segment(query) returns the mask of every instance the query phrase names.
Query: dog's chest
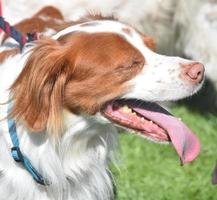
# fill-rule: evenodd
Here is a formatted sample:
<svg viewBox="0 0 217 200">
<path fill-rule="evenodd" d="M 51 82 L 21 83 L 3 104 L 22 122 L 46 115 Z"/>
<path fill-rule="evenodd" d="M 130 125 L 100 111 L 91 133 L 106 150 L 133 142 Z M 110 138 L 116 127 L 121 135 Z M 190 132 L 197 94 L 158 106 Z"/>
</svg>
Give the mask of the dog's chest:
<svg viewBox="0 0 217 200">
<path fill-rule="evenodd" d="M 67 200 L 81 200 L 85 199 L 92 200 L 110 200 L 113 195 L 111 178 L 108 172 L 108 166 L 109 158 L 116 143 L 117 139 L 117 132 L 111 125 L 103 126 L 93 121 L 89 121 L 81 117 L 72 121 L 70 130 L 65 135 L 56 147 L 53 146 L 53 142 L 45 136 L 45 134 L 28 133 L 24 128 L 19 126 L 18 129 L 20 144 L 22 152 L 29 157 L 34 165 L 52 184 L 48 186 L 41 186 L 36 183 L 25 169 L 18 163 L 14 162 L 10 154 L 11 143 L 8 137 L 7 126 L 1 130 L 0 137 L 0 169 L 2 173 L 0 179 L 0 195 L 2 199 L 19 200 L 31 199 L 36 200 L 40 199 L 47 200 L 58 200 L 62 199 Z"/>
</svg>

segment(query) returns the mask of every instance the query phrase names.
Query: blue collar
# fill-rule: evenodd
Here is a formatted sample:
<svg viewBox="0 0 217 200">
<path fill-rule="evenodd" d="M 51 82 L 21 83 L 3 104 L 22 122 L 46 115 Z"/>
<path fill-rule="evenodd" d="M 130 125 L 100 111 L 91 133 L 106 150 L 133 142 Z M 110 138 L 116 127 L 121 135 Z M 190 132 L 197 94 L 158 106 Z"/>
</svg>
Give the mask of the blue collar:
<svg viewBox="0 0 217 200">
<path fill-rule="evenodd" d="M 33 167 L 29 159 L 24 155 L 23 154 L 20 149 L 19 144 L 19 140 L 17 135 L 16 124 L 14 119 L 10 118 L 8 120 L 8 127 L 10 136 L 13 146 L 11 149 L 11 153 L 13 158 L 16 162 L 20 162 L 23 166 L 32 176 L 34 180 L 38 183 L 42 185 L 49 185 L 48 181 L 44 179 L 40 173 Z M 10 112 L 10 108 L 8 109 L 8 113 Z M 10 107 L 10 105 L 8 106 Z"/>
</svg>

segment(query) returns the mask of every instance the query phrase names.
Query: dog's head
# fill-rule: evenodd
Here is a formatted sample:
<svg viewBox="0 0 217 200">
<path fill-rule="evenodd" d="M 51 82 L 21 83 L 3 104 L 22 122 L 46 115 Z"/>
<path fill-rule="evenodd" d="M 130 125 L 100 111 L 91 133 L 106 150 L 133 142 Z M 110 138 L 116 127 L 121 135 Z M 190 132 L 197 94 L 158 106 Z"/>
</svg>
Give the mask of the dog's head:
<svg viewBox="0 0 217 200">
<path fill-rule="evenodd" d="M 172 141 L 183 162 L 187 162 L 193 160 L 199 152 L 199 142 L 186 126 L 166 111 L 151 102 L 169 100 L 176 100 L 193 94 L 200 88 L 203 80 L 204 69 L 202 64 L 177 57 L 169 57 L 160 55 L 154 52 L 154 43 L 152 39 L 141 34 L 131 27 L 122 23 L 111 20 L 96 20 L 72 26 L 65 29 L 56 34 L 52 39 L 44 39 L 37 42 L 36 46 L 32 49 L 25 66 L 22 72 L 13 85 L 12 89 L 14 104 L 12 115 L 26 123 L 27 127 L 34 131 L 40 131 L 47 130 L 53 132 L 59 132 L 63 119 L 62 114 L 65 109 L 74 114 L 81 115 L 99 115 L 106 118 L 118 125 L 135 131 L 140 135 L 144 136 L 156 141 Z"/>
</svg>

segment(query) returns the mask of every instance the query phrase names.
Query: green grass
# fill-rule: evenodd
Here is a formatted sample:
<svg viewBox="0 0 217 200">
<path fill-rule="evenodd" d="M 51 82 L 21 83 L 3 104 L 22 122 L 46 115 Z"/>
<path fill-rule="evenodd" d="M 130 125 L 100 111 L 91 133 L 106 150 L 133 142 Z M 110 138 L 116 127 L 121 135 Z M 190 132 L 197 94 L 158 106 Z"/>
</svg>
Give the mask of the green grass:
<svg viewBox="0 0 217 200">
<path fill-rule="evenodd" d="M 193 162 L 182 167 L 180 166 L 178 157 L 171 145 L 160 145 L 129 134 L 121 134 L 121 156 L 122 162 L 119 170 L 115 168 L 113 170 L 117 186 L 118 196 L 117 200 L 217 200 L 217 186 L 211 185 L 211 175 L 215 162 L 217 159 L 217 117 L 212 116 L 211 114 L 203 115 L 198 113 L 194 113 L 183 107 L 178 107 L 172 110 L 176 116 L 182 117 L 182 120 L 197 134 L 201 141 L 202 149 L 198 158 Z"/>
</svg>

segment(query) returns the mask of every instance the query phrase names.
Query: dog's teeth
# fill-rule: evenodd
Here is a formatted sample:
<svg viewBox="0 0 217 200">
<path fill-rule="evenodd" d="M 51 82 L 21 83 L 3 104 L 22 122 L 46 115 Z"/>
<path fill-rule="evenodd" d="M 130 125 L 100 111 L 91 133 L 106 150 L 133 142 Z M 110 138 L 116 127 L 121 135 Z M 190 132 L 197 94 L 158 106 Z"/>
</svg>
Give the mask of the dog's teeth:
<svg viewBox="0 0 217 200">
<path fill-rule="evenodd" d="M 131 109 L 126 105 L 122 107 L 122 111 L 125 113 L 132 113 L 132 109 Z"/>
<path fill-rule="evenodd" d="M 153 124 L 153 121 L 149 121 L 149 123 Z"/>
<path fill-rule="evenodd" d="M 145 121 L 145 120 L 142 116 L 141 121 Z"/>
<path fill-rule="evenodd" d="M 131 113 L 134 115 L 136 115 L 136 113 L 134 112 Z"/>
<path fill-rule="evenodd" d="M 178 120 L 182 121 L 182 118 L 178 118 Z"/>
<path fill-rule="evenodd" d="M 128 113 L 132 113 L 132 109 L 129 108 L 128 111 Z"/>
</svg>

